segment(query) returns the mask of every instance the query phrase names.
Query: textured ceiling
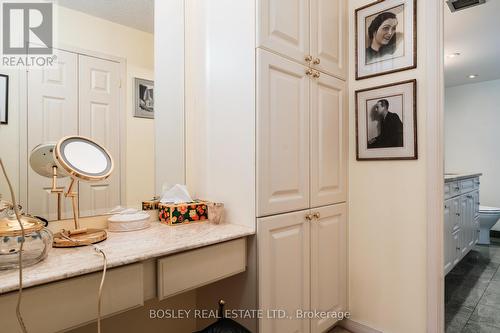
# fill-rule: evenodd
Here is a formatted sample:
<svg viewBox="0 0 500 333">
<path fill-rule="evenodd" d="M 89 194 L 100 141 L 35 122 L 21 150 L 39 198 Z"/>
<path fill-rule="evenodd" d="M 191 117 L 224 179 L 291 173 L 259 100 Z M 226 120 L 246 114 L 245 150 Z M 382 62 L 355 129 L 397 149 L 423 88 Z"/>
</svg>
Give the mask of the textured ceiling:
<svg viewBox="0 0 500 333">
<path fill-rule="evenodd" d="M 56 3 L 62 6 L 89 14 L 90 15 L 94 16 L 146 32 L 153 33 L 154 29 L 154 0 L 57 0 Z"/>
</svg>

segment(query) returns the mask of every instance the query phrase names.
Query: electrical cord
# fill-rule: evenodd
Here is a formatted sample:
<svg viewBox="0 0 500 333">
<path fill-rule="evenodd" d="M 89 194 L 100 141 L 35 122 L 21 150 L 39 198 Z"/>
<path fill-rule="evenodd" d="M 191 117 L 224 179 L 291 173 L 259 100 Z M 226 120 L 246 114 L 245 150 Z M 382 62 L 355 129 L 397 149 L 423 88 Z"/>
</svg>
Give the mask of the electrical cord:
<svg viewBox="0 0 500 333">
<path fill-rule="evenodd" d="M 100 285 L 98 291 L 98 308 L 97 329 L 98 327 L 97 333 L 101 333 L 101 321 L 102 317 L 101 310 L 101 306 L 102 292 L 107 270 L 107 258 L 105 252 L 99 247 L 91 243 L 84 243 L 75 239 L 71 238 L 68 231 L 62 230 L 60 234 L 62 238 L 63 238 L 74 243 L 78 243 L 87 246 L 92 246 L 96 252 L 101 254 L 103 257 L 103 271 L 101 280 Z"/>
<path fill-rule="evenodd" d="M 28 333 L 21 312 L 21 305 L 23 285 L 23 276 L 22 257 L 25 238 L 25 230 L 20 218 L 19 207 L 16 201 L 14 191 L 11 183 L 7 175 L 5 167 L 1 158 L 0 159 L 0 166 L 5 177 L 10 191 L 13 206 L 16 217 L 21 229 L 21 244 L 20 246 L 18 263 L 19 267 L 19 286 L 17 303 L 16 308 L 16 315 L 20 326 L 23 333 Z M 107 270 L 107 258 L 105 253 L 101 248 L 89 243 L 84 245 L 92 246 L 96 252 L 101 254 L 103 257 L 103 271 L 98 292 L 98 317 L 97 319 L 98 333 L 101 333 L 101 304 L 102 292 Z M 65 229 L 61 233 L 62 237 L 70 241 L 79 243 L 67 235 L 66 234 Z"/>
<path fill-rule="evenodd" d="M 23 333 L 28 333 L 23 319 L 21 313 L 21 305 L 23 285 L 23 276 L 22 257 L 23 249 L 25 238 L 25 232 L 24 227 L 21 221 L 19 212 L 19 208 L 16 201 L 14 191 L 1 158 L 0 159 L 0 165 L 3 173 L 6 179 L 10 192 L 13 206 L 16 217 L 21 229 L 21 243 L 19 253 L 19 287 L 17 303 L 16 308 L 16 315 L 20 326 Z"/>
</svg>

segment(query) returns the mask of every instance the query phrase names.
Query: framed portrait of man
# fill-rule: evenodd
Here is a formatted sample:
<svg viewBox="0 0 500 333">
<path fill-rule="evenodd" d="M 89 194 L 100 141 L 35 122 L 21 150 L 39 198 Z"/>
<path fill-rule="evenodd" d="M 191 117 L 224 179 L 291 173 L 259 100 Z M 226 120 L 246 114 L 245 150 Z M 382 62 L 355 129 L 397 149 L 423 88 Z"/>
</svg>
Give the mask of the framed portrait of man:
<svg viewBox="0 0 500 333">
<path fill-rule="evenodd" d="M 416 24 L 416 0 L 382 0 L 357 9 L 355 13 L 356 21 L 356 80 L 362 79 L 409 69 L 416 67 L 417 51 Z"/>
<path fill-rule="evenodd" d="M 405 160 L 418 158 L 417 135 L 416 80 L 410 80 L 356 91 L 356 128 L 357 160 Z"/>
</svg>

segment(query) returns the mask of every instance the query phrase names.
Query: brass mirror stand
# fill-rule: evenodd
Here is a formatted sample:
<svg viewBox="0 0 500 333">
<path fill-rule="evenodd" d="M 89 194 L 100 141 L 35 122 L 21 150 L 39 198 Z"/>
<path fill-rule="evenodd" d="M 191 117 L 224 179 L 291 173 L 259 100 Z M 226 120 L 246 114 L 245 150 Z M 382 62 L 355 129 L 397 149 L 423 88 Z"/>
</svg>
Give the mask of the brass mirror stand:
<svg viewBox="0 0 500 333">
<path fill-rule="evenodd" d="M 57 188 L 57 166 L 53 166 L 52 186 L 51 193 L 57 194 L 57 219 L 61 221 L 62 210 L 61 206 L 62 202 L 62 193 L 67 199 L 71 197 L 74 223 L 74 230 L 63 230 L 60 232 L 55 234 L 53 244 L 54 247 L 75 247 L 98 243 L 106 239 L 107 235 L 106 231 L 101 229 L 97 229 L 81 228 L 79 223 L 78 202 L 78 193 L 72 190 L 77 182 L 73 177 L 67 190 L 64 194 L 64 188 Z"/>
</svg>

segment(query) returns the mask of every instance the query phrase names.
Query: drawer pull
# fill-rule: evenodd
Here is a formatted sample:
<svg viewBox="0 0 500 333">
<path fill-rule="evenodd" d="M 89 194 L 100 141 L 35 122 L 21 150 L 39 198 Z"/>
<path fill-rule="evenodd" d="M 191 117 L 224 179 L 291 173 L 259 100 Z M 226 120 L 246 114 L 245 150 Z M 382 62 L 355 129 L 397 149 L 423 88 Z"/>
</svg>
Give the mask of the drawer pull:
<svg viewBox="0 0 500 333">
<path fill-rule="evenodd" d="M 467 195 L 467 198 L 472 199 L 474 197 L 471 195 Z"/>
<path fill-rule="evenodd" d="M 460 213 L 456 213 L 457 216 L 460 216 Z"/>
<path fill-rule="evenodd" d="M 459 247 L 455 247 L 457 248 L 455 249 L 460 251 L 461 248 Z"/>
<path fill-rule="evenodd" d="M 460 186 L 459 188 L 458 186 L 454 188 L 456 190 L 454 191 L 459 191 L 460 190 Z"/>
<path fill-rule="evenodd" d="M 313 218 L 320 219 L 321 216 L 319 212 L 315 213 L 313 216 L 315 217 Z"/>
<path fill-rule="evenodd" d="M 311 214 L 307 214 L 305 217 L 306 220 L 311 221 L 312 220 L 314 216 Z"/>
</svg>

